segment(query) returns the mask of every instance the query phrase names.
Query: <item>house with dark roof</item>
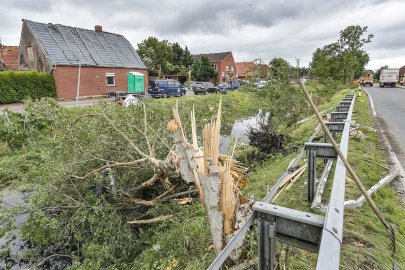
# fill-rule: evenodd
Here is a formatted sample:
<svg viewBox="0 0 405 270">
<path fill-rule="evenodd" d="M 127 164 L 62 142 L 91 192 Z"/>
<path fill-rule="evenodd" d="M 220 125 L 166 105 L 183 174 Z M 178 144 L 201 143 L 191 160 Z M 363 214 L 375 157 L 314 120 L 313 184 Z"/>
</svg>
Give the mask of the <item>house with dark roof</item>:
<svg viewBox="0 0 405 270">
<path fill-rule="evenodd" d="M 201 54 L 196 54 L 192 56 L 194 61 L 200 61 L 202 55 L 209 57 L 210 62 L 213 67 L 217 72 L 217 83 L 224 82 L 228 82 L 239 79 L 237 74 L 235 62 L 231 51 L 226 52 L 215 53 Z"/>
<path fill-rule="evenodd" d="M 26 68 L 40 72 L 48 72 L 53 75 L 57 88 L 57 98 L 62 99 L 74 99 L 76 95 L 80 67 L 80 96 L 91 96 L 104 95 L 109 91 L 121 90 L 127 92 L 127 76 L 129 72 L 139 72 L 145 75 L 145 92 L 148 88 L 148 75 L 146 67 L 129 41 L 122 35 L 103 31 L 102 26 L 95 26 L 94 30 L 85 29 L 57 24 L 35 22 L 23 19 L 19 51 L 19 64 L 21 68 Z"/>
</svg>

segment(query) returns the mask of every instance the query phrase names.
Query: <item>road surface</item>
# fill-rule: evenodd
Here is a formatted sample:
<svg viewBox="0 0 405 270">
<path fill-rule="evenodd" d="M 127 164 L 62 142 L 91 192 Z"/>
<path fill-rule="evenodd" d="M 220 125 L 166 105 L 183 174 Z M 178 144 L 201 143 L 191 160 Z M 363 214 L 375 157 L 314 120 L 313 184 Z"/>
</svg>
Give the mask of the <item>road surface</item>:
<svg viewBox="0 0 405 270">
<path fill-rule="evenodd" d="M 380 88 L 378 84 L 374 84 L 373 87 L 366 86 L 365 88 L 371 96 L 374 104 L 377 115 L 392 147 L 403 167 L 405 167 L 405 89 L 399 88 Z"/>
</svg>

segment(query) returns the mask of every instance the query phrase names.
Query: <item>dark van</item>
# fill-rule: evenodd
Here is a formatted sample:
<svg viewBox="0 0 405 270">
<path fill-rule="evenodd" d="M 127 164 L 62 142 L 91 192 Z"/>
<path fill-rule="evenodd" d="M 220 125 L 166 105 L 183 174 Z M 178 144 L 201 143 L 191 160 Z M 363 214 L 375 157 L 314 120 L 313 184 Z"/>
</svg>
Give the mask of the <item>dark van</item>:
<svg viewBox="0 0 405 270">
<path fill-rule="evenodd" d="M 172 96 L 182 96 L 186 94 L 186 89 L 181 83 L 176 80 L 172 79 L 156 79 L 158 80 L 151 81 L 149 82 L 148 93 L 150 96 L 155 97 L 162 97 L 164 98 Z"/>
</svg>

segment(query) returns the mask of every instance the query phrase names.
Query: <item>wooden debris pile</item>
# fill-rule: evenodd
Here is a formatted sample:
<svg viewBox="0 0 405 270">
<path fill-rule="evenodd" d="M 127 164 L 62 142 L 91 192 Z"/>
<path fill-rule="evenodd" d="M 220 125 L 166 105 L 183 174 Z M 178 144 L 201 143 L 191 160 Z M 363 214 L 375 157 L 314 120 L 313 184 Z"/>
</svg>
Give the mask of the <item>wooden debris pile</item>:
<svg viewBox="0 0 405 270">
<path fill-rule="evenodd" d="M 297 181 L 306 170 L 307 166 L 307 164 L 304 164 L 304 165 L 300 167 L 286 177 L 283 184 L 277 193 L 273 198 L 272 201 L 273 202 L 277 199 L 282 192 L 291 188 L 293 184 Z"/>
<path fill-rule="evenodd" d="M 215 252 L 219 253 L 226 243 L 228 236 L 238 229 L 238 225 L 247 217 L 251 210 L 247 198 L 242 195 L 239 189 L 247 184 L 249 178 L 245 175 L 246 169 L 241 164 L 230 156 L 219 154 L 219 143 L 221 123 L 221 100 L 216 118 L 205 125 L 202 132 L 202 146 L 200 147 L 198 141 L 194 108 L 191 112 L 191 116 L 192 142 L 188 141 L 183 129 L 178 111 L 177 106 L 173 109 L 173 114 L 174 118 L 168 123 L 167 128 L 172 132 L 175 143 L 174 154 L 176 158 L 178 171 L 183 179 L 188 182 L 194 182 L 198 189 L 200 198 L 205 207 L 208 216 Z"/>
</svg>

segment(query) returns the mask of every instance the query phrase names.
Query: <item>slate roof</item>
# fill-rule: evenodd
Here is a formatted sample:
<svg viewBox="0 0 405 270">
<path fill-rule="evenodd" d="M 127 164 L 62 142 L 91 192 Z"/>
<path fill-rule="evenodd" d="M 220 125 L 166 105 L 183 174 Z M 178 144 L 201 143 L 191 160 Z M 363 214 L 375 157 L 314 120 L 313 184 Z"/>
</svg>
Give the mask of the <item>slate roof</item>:
<svg viewBox="0 0 405 270">
<path fill-rule="evenodd" d="M 135 50 L 126 38 L 122 35 L 106 32 L 97 32 L 90 30 L 58 24 L 33 22 L 29 20 L 23 20 L 27 25 L 29 29 L 33 34 L 34 38 L 39 42 L 53 65 L 72 65 L 77 66 L 79 55 L 82 55 L 80 60 L 82 65 L 106 67 L 116 67 L 139 68 L 146 69 L 146 67 Z"/>
<path fill-rule="evenodd" d="M 196 61 L 200 61 L 201 55 L 209 56 L 208 57 L 211 63 L 212 62 L 222 62 L 222 61 L 227 55 L 231 53 L 230 51 L 226 52 L 214 53 L 202 54 L 198 54 L 192 55 L 193 60 Z"/>
</svg>

